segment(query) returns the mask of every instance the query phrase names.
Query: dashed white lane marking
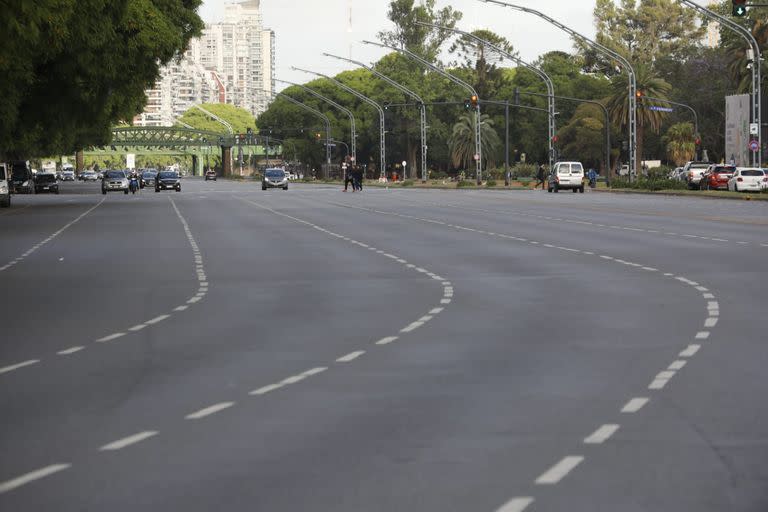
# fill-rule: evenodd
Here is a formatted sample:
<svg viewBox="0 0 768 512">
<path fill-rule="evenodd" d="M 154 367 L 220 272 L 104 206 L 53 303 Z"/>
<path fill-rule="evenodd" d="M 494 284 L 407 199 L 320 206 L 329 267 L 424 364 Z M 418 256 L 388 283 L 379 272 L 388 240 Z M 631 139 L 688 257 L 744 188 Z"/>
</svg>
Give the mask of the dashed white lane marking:
<svg viewBox="0 0 768 512">
<path fill-rule="evenodd" d="M 670 364 L 669 369 L 669 370 L 673 370 L 677 371 L 682 369 L 687 363 L 687 361 L 683 360 L 677 360 Z"/>
<path fill-rule="evenodd" d="M 120 332 L 119 332 L 104 337 L 96 340 L 96 342 L 102 343 L 111 341 L 117 339 L 126 335 L 126 333 Z"/>
<path fill-rule="evenodd" d="M 39 363 L 41 361 L 37 359 L 29 360 L 16 364 L 0 368 L 0 374 L 6 373 Z"/>
<path fill-rule="evenodd" d="M 424 325 L 424 322 L 418 321 L 414 321 L 416 322 L 413 322 L 399 331 L 402 333 L 406 333 L 411 332 L 420 327 Z"/>
<path fill-rule="evenodd" d="M 115 441 L 105 445 L 100 448 L 100 451 L 114 451 L 122 449 L 155 436 L 159 433 L 156 431 L 144 431 Z"/>
<path fill-rule="evenodd" d="M 669 381 L 669 379 L 654 379 L 648 387 L 648 389 L 655 390 L 660 390 L 664 388 Z"/>
<path fill-rule="evenodd" d="M 75 346 L 68 349 L 62 350 L 57 352 L 58 355 L 69 355 L 80 351 L 84 349 L 86 347 L 82 346 Z"/>
<path fill-rule="evenodd" d="M 574 469 L 584 460 L 584 456 L 572 456 L 574 455 L 565 457 L 541 475 L 534 482 L 539 485 L 553 485 L 558 483 Z"/>
<path fill-rule="evenodd" d="M 102 199 L 96 204 L 62 227 L 51 235 L 28 250 L 20 256 L 0 267 L 0 272 L 1 272 L 20 262 L 51 241 L 73 225 L 75 224 L 101 205 L 106 199 Z"/>
<path fill-rule="evenodd" d="M 190 306 L 186 305 L 182 305 L 175 308 L 174 307 L 174 311 L 178 312 L 185 311 Z"/>
<path fill-rule="evenodd" d="M 704 326 L 708 328 L 711 328 L 716 326 L 718 322 L 718 318 L 712 317 L 710 317 L 705 320 Z"/>
<path fill-rule="evenodd" d="M 147 325 L 145 324 L 139 324 L 129 328 L 128 330 L 132 332 L 136 332 L 141 330 L 147 327 Z"/>
<path fill-rule="evenodd" d="M 299 374 L 297 375 L 291 376 L 284 379 L 277 384 L 279 384 L 284 386 L 287 385 L 295 384 L 307 378 L 307 376 L 303 374 Z"/>
<path fill-rule="evenodd" d="M 648 403 L 650 399 L 645 397 L 636 397 L 628 401 L 621 410 L 622 413 L 626 413 L 630 414 L 638 412 L 641 409 Z"/>
<path fill-rule="evenodd" d="M 700 340 L 708 339 L 710 335 L 710 332 L 708 331 L 701 331 L 696 334 L 695 339 Z"/>
<path fill-rule="evenodd" d="M 399 336 L 388 336 L 390 337 L 386 337 L 379 340 L 374 344 L 378 345 L 386 345 L 391 343 L 397 340 Z"/>
<path fill-rule="evenodd" d="M 217 413 L 233 406 L 236 402 L 223 402 L 207 407 L 185 416 L 186 419 L 200 419 Z"/>
<path fill-rule="evenodd" d="M 336 359 L 336 362 L 350 362 L 365 354 L 365 351 L 355 351 L 343 356 Z"/>
<path fill-rule="evenodd" d="M 534 502 L 534 497 L 515 497 L 506 503 L 496 510 L 496 512 L 522 512 L 530 505 Z"/>
<path fill-rule="evenodd" d="M 434 315 L 438 314 L 444 310 L 445 309 L 441 307 L 437 307 L 429 311 L 430 316 L 431 315 Z"/>
<path fill-rule="evenodd" d="M 701 349 L 701 345 L 697 344 L 690 344 L 687 348 L 680 352 L 679 357 L 691 357 L 695 356 L 697 352 Z"/>
<path fill-rule="evenodd" d="M 324 372 L 328 370 L 328 368 L 326 367 L 317 367 L 306 371 L 301 374 L 306 376 L 308 376 L 307 377 L 316 375 Z"/>
<path fill-rule="evenodd" d="M 583 440 L 585 444 L 601 444 L 609 439 L 619 430 L 620 426 L 617 424 L 606 424 L 601 426 L 594 432 Z"/>
<path fill-rule="evenodd" d="M 263 395 L 272 391 L 282 388 L 284 386 L 281 384 L 269 384 L 271 385 L 264 386 L 252 391 L 248 394 L 253 395 Z"/>
<path fill-rule="evenodd" d="M 145 322 L 146 324 L 151 325 L 158 323 L 168 318 L 170 318 L 170 315 L 166 314 L 165 314 L 154 318 Z"/>
<path fill-rule="evenodd" d="M 71 464 L 53 464 L 25 474 L 11 480 L 0 483 L 0 495 L 32 482 L 46 477 L 58 472 L 65 470 L 71 467 Z"/>
</svg>

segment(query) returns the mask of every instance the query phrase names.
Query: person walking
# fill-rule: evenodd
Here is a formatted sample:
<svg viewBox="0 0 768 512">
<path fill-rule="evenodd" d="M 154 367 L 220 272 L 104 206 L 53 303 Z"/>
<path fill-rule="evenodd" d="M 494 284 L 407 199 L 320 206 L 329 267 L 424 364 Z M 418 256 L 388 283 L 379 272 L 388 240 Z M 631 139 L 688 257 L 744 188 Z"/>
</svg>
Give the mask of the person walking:
<svg viewBox="0 0 768 512">
<path fill-rule="evenodd" d="M 362 191 L 363 173 L 362 167 L 355 165 L 352 173 L 353 179 L 353 185 L 358 191 Z"/>
<path fill-rule="evenodd" d="M 537 182 L 534 188 L 534 189 L 538 188 L 539 184 L 541 184 L 541 187 L 543 191 L 545 188 L 545 179 L 546 175 L 545 168 L 544 164 L 541 164 L 538 169 L 537 174 Z"/>
<path fill-rule="evenodd" d="M 589 183 L 589 187 L 593 189 L 596 188 L 597 173 L 594 168 L 590 168 L 587 174 L 588 179 Z"/>
<path fill-rule="evenodd" d="M 347 166 L 344 171 L 345 175 L 344 180 L 344 192 L 346 192 L 349 184 L 351 184 L 353 188 L 353 191 L 355 191 L 355 186 L 352 169 L 350 166 Z"/>
</svg>

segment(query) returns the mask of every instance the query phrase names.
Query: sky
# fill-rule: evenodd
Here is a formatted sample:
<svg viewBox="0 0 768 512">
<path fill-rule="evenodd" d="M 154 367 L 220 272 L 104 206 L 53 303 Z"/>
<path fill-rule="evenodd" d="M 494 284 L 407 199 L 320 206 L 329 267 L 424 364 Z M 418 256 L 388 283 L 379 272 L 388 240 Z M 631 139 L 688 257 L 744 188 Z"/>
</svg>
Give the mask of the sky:
<svg viewBox="0 0 768 512">
<path fill-rule="evenodd" d="M 368 63 L 374 62 L 386 53 L 383 49 L 361 44 L 362 40 L 378 41 L 376 35 L 379 31 L 392 29 L 392 24 L 387 18 L 388 0 L 260 0 L 264 26 L 275 31 L 276 41 L 276 76 L 281 79 L 301 83 L 309 82 L 314 76 L 291 70 L 293 66 L 331 75 L 355 67 L 344 62 L 322 56 L 322 52 L 334 54 Z M 449 5 L 465 14 L 456 27 L 469 32 L 481 28 L 491 30 L 507 38 L 519 53 L 523 60 L 532 61 L 542 54 L 552 50 L 571 51 L 573 46 L 568 35 L 537 17 L 475 0 L 437 0 L 436 5 L 438 9 Z M 539 10 L 588 37 L 593 37 L 595 33 L 592 15 L 595 0 L 505 0 Z M 222 17 L 224 4 L 233 0 L 205 0 L 199 12 L 205 22 L 217 22 Z M 350 7 L 352 12 L 352 22 L 350 27 L 349 18 Z M 277 84 L 280 91 L 285 85 Z"/>
</svg>

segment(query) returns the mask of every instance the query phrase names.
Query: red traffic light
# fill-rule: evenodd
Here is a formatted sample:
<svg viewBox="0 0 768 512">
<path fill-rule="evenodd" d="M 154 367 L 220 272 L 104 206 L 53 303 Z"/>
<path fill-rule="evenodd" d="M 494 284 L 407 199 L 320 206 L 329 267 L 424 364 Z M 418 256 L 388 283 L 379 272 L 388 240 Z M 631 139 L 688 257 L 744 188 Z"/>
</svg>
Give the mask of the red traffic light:
<svg viewBox="0 0 768 512">
<path fill-rule="evenodd" d="M 472 95 L 470 98 L 470 102 L 473 107 L 477 107 L 479 102 L 479 99 L 477 95 Z"/>
<path fill-rule="evenodd" d="M 560 140 L 559 139 L 558 135 L 554 135 L 552 138 L 552 142 L 556 143 Z"/>
<path fill-rule="evenodd" d="M 696 138 L 695 141 L 695 145 L 698 146 L 701 144 L 701 140 L 700 138 Z"/>
</svg>

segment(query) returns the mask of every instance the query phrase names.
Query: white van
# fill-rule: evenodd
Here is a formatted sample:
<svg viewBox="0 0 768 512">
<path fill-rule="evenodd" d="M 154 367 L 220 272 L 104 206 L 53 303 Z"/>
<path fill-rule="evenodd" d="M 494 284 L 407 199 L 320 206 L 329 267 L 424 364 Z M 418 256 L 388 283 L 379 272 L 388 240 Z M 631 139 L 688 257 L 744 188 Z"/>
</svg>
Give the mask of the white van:
<svg viewBox="0 0 768 512">
<path fill-rule="evenodd" d="M 553 168 L 549 177 L 548 192 L 558 192 L 562 189 L 571 189 L 575 193 L 577 192 L 584 193 L 584 170 L 583 165 L 579 162 L 557 162 Z"/>
<path fill-rule="evenodd" d="M 5 163 L 0 163 L 0 207 L 9 207 L 11 199 L 10 198 L 10 166 Z"/>
</svg>

